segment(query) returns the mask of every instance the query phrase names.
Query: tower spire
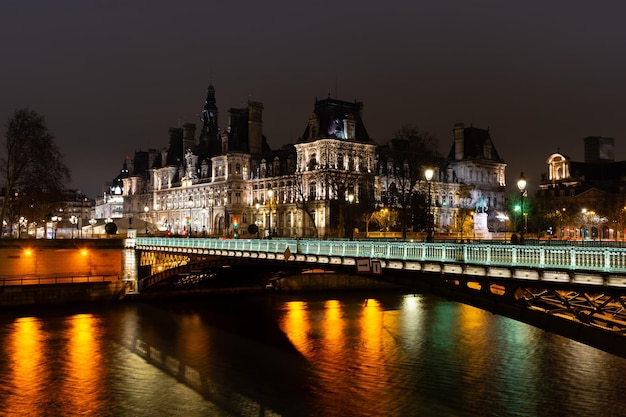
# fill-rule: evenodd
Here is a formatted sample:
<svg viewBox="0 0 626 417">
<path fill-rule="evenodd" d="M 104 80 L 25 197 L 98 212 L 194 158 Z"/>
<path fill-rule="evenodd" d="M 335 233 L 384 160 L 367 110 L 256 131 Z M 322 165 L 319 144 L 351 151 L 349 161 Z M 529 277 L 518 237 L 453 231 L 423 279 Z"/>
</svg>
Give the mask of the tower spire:
<svg viewBox="0 0 626 417">
<path fill-rule="evenodd" d="M 211 81 L 207 89 L 207 93 L 201 119 L 203 124 L 200 139 L 200 146 L 206 150 L 208 156 L 213 156 L 219 154 L 219 150 L 221 147 L 219 138 L 218 117 L 218 109 L 215 96 L 215 89 Z"/>
</svg>

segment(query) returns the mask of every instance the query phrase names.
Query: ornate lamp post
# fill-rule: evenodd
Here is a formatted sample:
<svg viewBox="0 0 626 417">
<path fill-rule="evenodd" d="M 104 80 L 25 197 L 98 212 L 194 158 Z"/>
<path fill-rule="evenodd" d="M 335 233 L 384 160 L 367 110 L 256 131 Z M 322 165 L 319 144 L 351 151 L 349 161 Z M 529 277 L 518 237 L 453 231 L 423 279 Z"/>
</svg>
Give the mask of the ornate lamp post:
<svg viewBox="0 0 626 417">
<path fill-rule="evenodd" d="M 143 209 L 145 214 L 144 216 L 145 226 L 145 235 L 148 235 L 148 225 L 147 221 L 148 217 L 149 208 L 148 204 L 146 204 Z"/>
<path fill-rule="evenodd" d="M 520 176 L 517 182 L 518 189 L 520 190 L 521 206 L 522 224 L 520 234 L 520 243 L 523 244 L 524 242 L 524 238 L 527 228 L 527 216 L 524 209 L 524 200 L 527 194 L 526 190 L 527 182 L 524 176 L 523 172 L 521 172 Z"/>
<path fill-rule="evenodd" d="M 353 241 L 354 228 L 353 226 L 352 205 L 354 201 L 354 194 L 350 193 L 348 196 L 349 208 L 349 228 L 350 226 L 349 235 L 349 239 Z"/>
<path fill-rule="evenodd" d="M 434 240 L 433 232 L 432 215 L 432 207 L 431 186 L 431 182 L 434 173 L 433 169 L 429 168 L 425 170 L 425 177 L 428 183 L 428 198 L 427 229 L 427 239 L 426 237 L 427 242 L 433 242 Z"/>
<path fill-rule="evenodd" d="M 255 205 L 256 211 L 256 218 L 255 223 L 257 227 L 257 239 L 261 238 L 260 237 L 260 230 L 261 222 L 259 218 L 259 213 L 260 203 L 257 201 Z"/>
<path fill-rule="evenodd" d="M 268 201 L 269 209 L 269 236 L 271 239 L 272 233 L 272 205 L 274 193 L 272 189 L 270 188 L 267 192 Z"/>
</svg>

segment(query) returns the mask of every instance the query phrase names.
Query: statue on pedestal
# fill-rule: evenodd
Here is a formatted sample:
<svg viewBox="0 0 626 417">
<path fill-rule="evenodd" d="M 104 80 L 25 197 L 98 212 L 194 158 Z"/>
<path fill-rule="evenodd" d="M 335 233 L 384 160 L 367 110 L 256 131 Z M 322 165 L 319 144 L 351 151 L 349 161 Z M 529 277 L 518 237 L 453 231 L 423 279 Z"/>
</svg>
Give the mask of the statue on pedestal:
<svg viewBox="0 0 626 417">
<path fill-rule="evenodd" d="M 487 223 L 488 215 L 488 199 L 481 196 L 475 199 L 474 222 L 474 233 L 476 237 L 481 238 L 491 238 L 491 235 L 488 229 Z"/>
</svg>

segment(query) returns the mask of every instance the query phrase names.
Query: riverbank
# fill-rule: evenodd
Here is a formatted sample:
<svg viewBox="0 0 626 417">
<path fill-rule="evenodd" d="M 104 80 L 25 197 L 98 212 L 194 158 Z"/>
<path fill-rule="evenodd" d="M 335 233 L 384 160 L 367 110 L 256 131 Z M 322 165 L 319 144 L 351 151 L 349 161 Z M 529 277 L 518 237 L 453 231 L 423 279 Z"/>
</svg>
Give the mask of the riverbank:
<svg viewBox="0 0 626 417">
<path fill-rule="evenodd" d="M 57 284 L 26 285 L 6 286 L 0 287 L 0 309 L 10 309 L 28 307 L 36 307 L 84 304 L 109 303 L 123 300 L 131 288 L 131 282 L 119 281 Z"/>
</svg>

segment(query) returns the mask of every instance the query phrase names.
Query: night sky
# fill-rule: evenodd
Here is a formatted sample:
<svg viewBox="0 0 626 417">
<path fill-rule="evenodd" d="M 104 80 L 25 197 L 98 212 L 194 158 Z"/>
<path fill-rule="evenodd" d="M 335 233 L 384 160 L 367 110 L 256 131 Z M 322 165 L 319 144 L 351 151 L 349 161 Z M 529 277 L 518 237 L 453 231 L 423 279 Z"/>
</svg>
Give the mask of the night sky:
<svg viewBox="0 0 626 417">
<path fill-rule="evenodd" d="M 626 36 L 626 1 L 539 1 L 509 2 L 500 0 L 396 1 L 221 1 L 62 1 L 3 0 L 0 6 L 0 119 L 3 129 L 16 108 L 28 107 L 44 115 L 73 175 L 71 186 L 94 198 L 118 174 L 126 155 L 150 148 L 162 149 L 168 142 L 168 129 L 189 122 L 198 124 L 208 85 L 213 82 L 220 114 L 219 126 L 226 129 L 228 108 L 243 107 L 249 98 L 264 103 L 264 132 L 272 149 L 297 140 L 305 128 L 317 96 L 364 102 L 364 124 L 376 142 L 383 145 L 403 124 L 412 124 L 437 136 L 443 155 L 451 149 L 453 125 L 458 122 L 490 129 L 494 145 L 507 165 L 507 184 L 512 191 L 520 171 L 524 171 L 531 189 L 536 188 L 551 153 L 560 151 L 582 162 L 584 136 L 615 137 L 615 160 L 625 160 Z"/>
</svg>

